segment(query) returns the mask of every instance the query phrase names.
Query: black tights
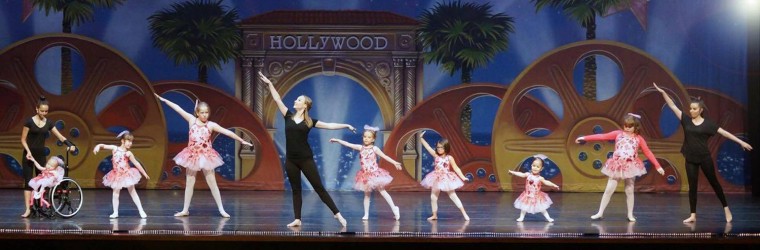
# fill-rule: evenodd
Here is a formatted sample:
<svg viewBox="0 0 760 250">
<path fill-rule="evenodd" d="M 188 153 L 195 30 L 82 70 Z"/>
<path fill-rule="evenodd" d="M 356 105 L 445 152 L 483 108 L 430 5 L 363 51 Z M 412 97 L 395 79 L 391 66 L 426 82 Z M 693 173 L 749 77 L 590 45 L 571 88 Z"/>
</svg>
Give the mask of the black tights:
<svg viewBox="0 0 760 250">
<path fill-rule="evenodd" d="M 709 182 L 721 202 L 724 207 L 728 207 L 727 202 L 721 186 L 717 179 L 712 158 L 708 155 L 701 160 L 691 161 L 687 158 L 686 163 L 686 170 L 689 186 L 689 195 L 690 209 L 691 213 L 696 213 L 698 178 L 699 177 L 698 173 L 700 168 Z"/>
<path fill-rule="evenodd" d="M 322 200 L 334 214 L 340 213 L 332 199 L 323 186 L 320 176 L 315 163 L 313 159 L 300 159 L 296 160 L 290 159 L 286 159 L 285 168 L 291 186 L 294 212 L 295 219 L 301 219 L 301 213 L 302 202 L 301 171 Z"/>
</svg>

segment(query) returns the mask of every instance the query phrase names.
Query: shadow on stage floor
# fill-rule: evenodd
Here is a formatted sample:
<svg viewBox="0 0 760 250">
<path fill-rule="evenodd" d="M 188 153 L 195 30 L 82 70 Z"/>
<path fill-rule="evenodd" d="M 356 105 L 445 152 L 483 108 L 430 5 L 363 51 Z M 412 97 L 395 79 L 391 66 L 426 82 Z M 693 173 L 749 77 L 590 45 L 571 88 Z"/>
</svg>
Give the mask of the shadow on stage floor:
<svg viewBox="0 0 760 250">
<path fill-rule="evenodd" d="M 549 193 L 554 203 L 548 211 L 555 221 L 547 223 L 540 214 L 526 216 L 526 222 L 515 222 L 519 212 L 512 204 L 518 193 L 458 192 L 471 219 L 467 222 L 445 194 L 439 200 L 439 221 L 426 221 L 431 214 L 429 192 L 390 192 L 396 204 L 400 207 L 401 219 L 396 221 L 387 203 L 378 195 L 372 199 L 369 221 L 363 221 L 363 194 L 358 192 L 330 192 L 348 223 L 347 228 L 341 228 L 328 209 L 313 192 L 304 192 L 303 227 L 290 229 L 284 225 L 294 220 L 289 191 L 222 191 L 222 197 L 225 208 L 232 218 L 221 218 L 208 190 L 196 190 L 188 217 L 173 217 L 174 213 L 182 208 L 183 190 L 137 190 L 149 218 L 141 219 L 134 204 L 125 190 L 121 194 L 119 219 L 108 219 L 112 211 L 111 190 L 97 189 L 84 190 L 83 208 L 73 218 L 21 218 L 23 193 L 20 189 L 1 189 L 0 194 L 0 239 L 6 247 L 69 247 L 79 249 L 118 249 L 182 247 L 222 247 L 226 249 L 297 248 L 307 242 L 310 248 L 359 247 L 377 246 L 410 249 L 424 247 L 497 247 L 509 244 L 528 245 L 532 248 L 552 248 L 562 246 L 590 248 L 607 248 L 612 244 L 630 244 L 672 248 L 712 247 L 729 248 L 745 248 L 760 243 L 760 200 L 748 194 L 728 194 L 728 200 L 734 216 L 733 223 L 725 223 L 723 210 L 713 193 L 699 194 L 698 223 L 685 224 L 681 222 L 689 213 L 687 194 L 675 193 L 652 194 L 646 193 L 636 194 L 635 222 L 628 222 L 625 215 L 625 195 L 616 192 L 602 220 L 589 219 L 599 206 L 600 193 Z"/>
</svg>

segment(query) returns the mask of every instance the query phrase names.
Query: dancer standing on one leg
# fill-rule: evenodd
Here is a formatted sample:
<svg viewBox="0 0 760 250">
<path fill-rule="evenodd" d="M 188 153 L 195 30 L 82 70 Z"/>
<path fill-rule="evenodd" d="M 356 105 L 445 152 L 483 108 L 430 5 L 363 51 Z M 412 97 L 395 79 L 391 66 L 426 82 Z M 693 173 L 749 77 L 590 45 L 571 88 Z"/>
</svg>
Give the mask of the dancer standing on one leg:
<svg viewBox="0 0 760 250">
<path fill-rule="evenodd" d="M 422 136 L 425 132 L 420 133 L 420 140 L 424 148 L 435 158 L 434 162 L 435 168 L 432 172 L 428 173 L 421 182 L 422 187 L 431 189 L 431 200 L 432 216 L 427 220 L 437 220 L 437 212 L 438 208 L 437 203 L 440 191 L 446 192 L 449 197 L 460 210 L 465 220 L 469 221 L 470 219 L 465 210 L 462 203 L 456 194 L 455 189 L 464 186 L 464 181 L 469 181 L 462 173 L 457 165 L 453 156 L 449 155 L 450 147 L 448 140 L 442 139 L 436 144 L 436 148 L 434 151 Z"/>
<path fill-rule="evenodd" d="M 705 119 L 703 113 L 706 107 L 702 99 L 692 99 L 689 104 L 689 112 L 683 112 L 679 109 L 665 91 L 653 83 L 655 89 L 661 93 L 668 106 L 679 119 L 684 132 L 684 142 L 681 149 L 686 161 L 686 170 L 689 187 L 690 216 L 682 222 L 687 223 L 696 222 L 696 212 L 698 177 L 699 169 L 701 169 L 723 206 L 725 214 L 725 218 L 727 222 L 732 222 L 732 215 L 729 208 L 721 186 L 717 179 L 714 167 L 714 162 L 708 147 L 707 142 L 709 138 L 717 133 L 741 145 L 744 150 L 752 150 L 752 146 L 725 130 L 721 128 L 714 122 L 708 119 Z"/>
<path fill-rule="evenodd" d="M 115 218 L 119 217 L 118 212 L 120 192 L 122 188 L 127 188 L 130 195 L 133 201 L 137 207 L 141 218 L 146 218 L 147 216 L 143 209 L 140 199 L 134 187 L 140 180 L 142 176 L 149 180 L 150 178 L 140 163 L 135 158 L 130 149 L 134 138 L 133 134 L 126 130 L 118 134 L 117 138 L 121 140 L 121 146 L 99 144 L 94 147 L 93 152 L 95 155 L 102 149 L 112 150 L 112 170 L 107 173 L 103 178 L 104 185 L 113 189 L 112 203 L 113 207 L 113 212 L 108 218 Z M 131 168 L 128 162 L 130 162 L 137 168 Z"/>
<path fill-rule="evenodd" d="M 523 178 L 526 178 L 525 189 L 515 201 L 513 206 L 521 210 L 520 217 L 515 221 L 522 222 L 526 213 L 534 214 L 539 212 L 543 214 L 545 218 L 549 223 L 555 221 L 549 215 L 547 211 L 552 202 L 548 195 L 544 192 L 541 189 L 542 184 L 559 189 L 559 186 L 543 178 L 540 173 L 544 166 L 544 161 L 547 157 L 544 155 L 535 155 L 531 165 L 531 171 L 525 173 L 509 170 L 510 174 Z"/>
<path fill-rule="evenodd" d="M 176 164 L 186 168 L 186 186 L 185 190 L 183 210 L 174 214 L 174 216 L 188 216 L 190 202 L 192 198 L 196 179 L 196 172 L 202 171 L 220 213 L 223 218 L 231 217 L 225 211 L 223 207 L 219 190 L 216 180 L 215 169 L 224 163 L 219 153 L 212 148 L 211 137 L 211 133 L 216 132 L 225 135 L 238 141 L 242 144 L 248 146 L 252 146 L 252 144 L 244 140 L 233 132 L 220 126 L 216 123 L 208 120 L 210 113 L 210 108 L 207 103 L 196 101 L 195 112 L 196 117 L 189 113 L 185 112 L 182 108 L 168 100 L 156 94 L 155 96 L 181 115 L 185 120 L 189 122 L 189 139 L 188 146 L 175 156 L 174 160 Z"/>
<path fill-rule="evenodd" d="M 361 165 L 362 169 L 357 172 L 355 179 L 354 189 L 364 192 L 364 215 L 361 220 L 368 220 L 368 214 L 370 202 L 370 195 L 373 190 L 377 190 L 389 204 L 396 220 L 400 219 L 399 208 L 394 203 L 391 197 L 384 188 L 387 185 L 392 181 L 392 178 L 387 170 L 378 167 L 377 158 L 378 155 L 395 166 L 397 170 L 402 170 L 401 164 L 384 154 L 378 147 L 374 145 L 378 128 L 365 125 L 363 135 L 363 145 L 352 144 L 339 139 L 332 138 L 330 141 L 335 142 L 352 149 L 360 151 Z"/>
<path fill-rule="evenodd" d="M 40 96 L 36 109 L 36 115 L 26 120 L 23 127 L 21 137 L 21 142 L 24 149 L 23 153 L 26 159 L 34 158 L 38 162 L 45 162 L 45 139 L 49 132 L 66 145 L 68 150 L 72 152 L 76 150 L 75 145 L 65 138 L 58 130 L 52 121 L 46 118 L 49 111 L 49 106 L 48 102 L 44 96 Z M 27 185 L 32 178 L 36 176 L 36 169 L 31 159 L 24 162 L 23 170 L 24 184 L 24 204 L 27 210 L 20 216 L 26 218 L 31 212 L 27 202 L 31 199 L 32 189 Z"/>
<path fill-rule="evenodd" d="M 320 121 L 311 117 L 308 112 L 312 106 L 312 101 L 309 97 L 302 95 L 295 100 L 293 108 L 297 111 L 295 114 L 289 111 L 282 101 L 279 94 L 269 79 L 259 72 L 259 76 L 262 81 L 268 84 L 269 90 L 279 110 L 284 117 L 285 123 L 286 151 L 286 161 L 285 166 L 287 175 L 291 186 L 294 212 L 294 221 L 286 225 L 289 227 L 297 227 L 302 225 L 301 216 L 302 197 L 301 192 L 301 174 L 302 172 L 317 193 L 322 201 L 326 204 L 343 227 L 347 224 L 334 202 L 323 186 L 321 179 L 314 160 L 312 151 L 308 142 L 308 134 L 313 127 L 324 129 L 349 129 L 355 133 L 355 128 L 348 124 L 328 123 Z"/>
<path fill-rule="evenodd" d="M 615 140 L 615 149 L 612 157 L 607 160 L 601 172 L 609 177 L 606 188 L 601 200 L 598 212 L 590 217 L 593 219 L 599 219 L 603 217 L 604 211 L 608 204 L 620 180 L 624 180 L 627 208 L 627 219 L 632 222 L 637 221 L 633 215 L 634 199 L 634 189 L 635 177 L 646 174 L 646 170 L 642 161 L 638 157 L 639 147 L 661 175 L 664 175 L 664 171 L 655 157 L 648 147 L 645 140 L 640 134 L 640 115 L 628 113 L 623 120 L 623 130 L 616 130 L 606 134 L 592 135 L 578 137 L 575 141 L 577 143 L 584 141 L 604 141 Z"/>
</svg>

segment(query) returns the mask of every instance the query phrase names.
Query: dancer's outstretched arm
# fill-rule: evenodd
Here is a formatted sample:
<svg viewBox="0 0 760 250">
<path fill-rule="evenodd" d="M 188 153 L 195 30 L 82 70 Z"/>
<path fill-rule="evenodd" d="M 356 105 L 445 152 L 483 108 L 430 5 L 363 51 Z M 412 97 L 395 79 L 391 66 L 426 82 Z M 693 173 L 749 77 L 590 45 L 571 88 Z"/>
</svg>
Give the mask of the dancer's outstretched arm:
<svg viewBox="0 0 760 250">
<path fill-rule="evenodd" d="M 545 179 L 546 178 L 541 177 L 540 181 L 545 185 L 548 186 L 558 189 L 559 189 L 559 186 L 554 183 L 550 181 Z"/>
<path fill-rule="evenodd" d="M 527 177 L 528 174 L 526 173 L 519 172 L 517 171 L 509 170 L 509 173 L 516 176 L 523 178 Z"/>
<path fill-rule="evenodd" d="M 150 178 L 146 172 L 145 171 L 143 167 L 140 163 L 140 162 L 136 160 L 136 159 L 131 151 L 129 151 L 128 150 L 127 155 L 133 165 L 137 167 L 137 168 L 144 177 L 149 180 Z"/>
<path fill-rule="evenodd" d="M 93 152 L 95 154 L 97 154 L 100 150 L 101 149 L 114 150 L 118 147 L 114 145 L 98 144 L 94 147 Z"/>
<path fill-rule="evenodd" d="M 278 107 L 278 108 L 283 116 L 287 113 L 288 109 L 287 108 L 282 101 L 280 96 L 275 87 L 274 87 L 272 82 L 260 72 L 258 72 L 259 77 L 263 82 L 267 83 L 270 92 L 272 97 L 276 103 Z"/>
<path fill-rule="evenodd" d="M 356 129 L 352 126 L 348 124 L 336 123 L 331 123 L 323 122 L 318 120 L 314 126 L 315 127 L 323 129 L 328 129 L 332 130 L 343 129 L 345 128 L 350 130 L 351 132 L 356 133 Z"/>
<path fill-rule="evenodd" d="M 657 86 L 653 81 L 653 85 L 657 91 L 659 91 L 663 96 L 668 106 L 673 112 L 680 121 L 682 115 L 682 111 L 677 107 L 673 101 L 665 91 Z"/>
<path fill-rule="evenodd" d="M 423 146 L 428 152 L 430 155 L 435 156 L 437 155 L 436 151 L 429 145 L 423 137 L 423 136 L 426 132 L 427 131 L 423 131 L 420 135 L 420 141 Z"/>
<path fill-rule="evenodd" d="M 402 167 L 401 163 L 398 162 L 389 157 L 385 154 L 376 146 L 374 146 L 373 149 L 376 154 L 377 155 L 389 162 L 393 164 L 396 168 L 397 170 L 401 170 L 402 168 Z"/>
<path fill-rule="evenodd" d="M 753 149 L 751 145 L 738 138 L 729 132 L 721 128 L 718 128 L 718 133 L 727 138 L 741 145 L 744 150 L 751 150 Z"/>
<path fill-rule="evenodd" d="M 193 122 L 196 118 L 194 115 L 187 112 L 182 109 L 181 107 L 174 103 L 162 97 L 157 94 L 154 94 L 159 100 L 165 103 L 182 117 L 189 123 Z"/>
<path fill-rule="evenodd" d="M 361 145 L 349 143 L 340 139 L 332 138 L 331 137 L 330 142 L 337 143 L 338 143 L 346 147 L 356 150 L 361 150 Z"/>
<path fill-rule="evenodd" d="M 467 181 L 469 181 L 469 179 L 463 175 L 462 171 L 460 169 L 456 163 L 456 162 L 453 156 L 449 155 L 446 156 L 449 157 L 450 165 L 451 163 L 452 168 L 462 180 Z"/>
<path fill-rule="evenodd" d="M 252 145 L 250 142 L 246 141 L 233 132 L 227 129 L 222 127 L 216 123 L 214 122 L 209 122 L 208 124 L 212 131 L 225 135 L 240 142 L 240 143 L 250 147 Z"/>
</svg>

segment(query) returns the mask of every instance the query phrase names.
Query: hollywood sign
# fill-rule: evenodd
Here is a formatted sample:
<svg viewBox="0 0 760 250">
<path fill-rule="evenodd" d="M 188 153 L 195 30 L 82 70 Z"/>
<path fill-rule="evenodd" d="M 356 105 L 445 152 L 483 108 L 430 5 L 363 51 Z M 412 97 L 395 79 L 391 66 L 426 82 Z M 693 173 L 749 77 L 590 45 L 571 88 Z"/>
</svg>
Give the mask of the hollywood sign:
<svg viewBox="0 0 760 250">
<path fill-rule="evenodd" d="M 338 51 L 351 51 L 356 50 L 360 51 L 375 50 L 384 50 L 389 48 L 389 40 L 386 36 L 380 35 L 269 35 L 269 39 L 265 39 L 266 47 L 272 50 L 305 50 Z"/>
</svg>

